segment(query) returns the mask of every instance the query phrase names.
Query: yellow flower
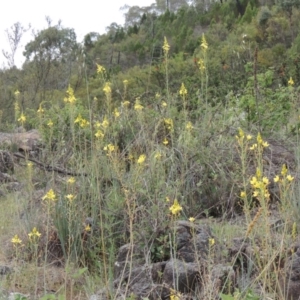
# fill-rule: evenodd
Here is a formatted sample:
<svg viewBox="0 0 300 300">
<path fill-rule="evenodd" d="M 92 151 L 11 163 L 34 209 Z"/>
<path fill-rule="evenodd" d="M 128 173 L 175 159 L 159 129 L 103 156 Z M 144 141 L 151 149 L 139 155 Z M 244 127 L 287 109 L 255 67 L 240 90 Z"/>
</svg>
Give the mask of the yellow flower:
<svg viewBox="0 0 300 300">
<path fill-rule="evenodd" d="M 257 144 L 256 143 L 254 144 L 250 147 L 250 150 L 255 150 L 257 148 Z"/>
<path fill-rule="evenodd" d="M 90 230 L 91 232 L 91 227 L 88 223 L 85 227 L 85 231 L 89 232 Z"/>
<path fill-rule="evenodd" d="M 84 128 L 85 127 L 89 126 L 90 123 L 85 119 L 81 119 L 80 122 L 80 127 Z"/>
<path fill-rule="evenodd" d="M 290 182 L 294 180 L 294 177 L 290 176 L 292 175 L 287 175 L 287 177 L 286 177 L 289 182 L 290 180 Z"/>
<path fill-rule="evenodd" d="M 276 183 L 280 181 L 280 179 L 278 175 L 276 175 L 274 179 L 275 184 Z"/>
<path fill-rule="evenodd" d="M 145 154 L 141 154 L 143 155 L 140 155 L 137 161 L 138 164 L 143 164 L 146 159 L 146 155 Z"/>
<path fill-rule="evenodd" d="M 269 146 L 268 142 L 264 141 L 262 145 L 264 146 L 262 147 L 268 147 Z"/>
<path fill-rule="evenodd" d="M 162 107 L 167 107 L 167 103 L 164 101 L 162 101 L 161 104 Z"/>
<path fill-rule="evenodd" d="M 70 177 L 67 181 L 67 183 L 72 184 L 74 184 L 76 180 L 75 179 L 74 177 Z"/>
<path fill-rule="evenodd" d="M 286 165 L 287 164 L 283 164 L 282 168 L 281 173 L 282 176 L 286 176 L 286 175 L 288 171 Z"/>
<path fill-rule="evenodd" d="M 70 85 L 69 84 L 67 91 L 66 90 L 67 95 L 68 96 L 64 98 L 64 102 L 72 104 L 76 102 L 76 99 L 74 95 L 74 92 Z"/>
<path fill-rule="evenodd" d="M 19 235 L 16 235 L 12 238 L 11 242 L 15 245 L 21 244 L 22 242 L 22 240 L 17 236 Z"/>
<path fill-rule="evenodd" d="M 102 66 L 98 64 L 96 64 L 97 66 L 97 73 L 100 74 L 98 73 L 102 74 L 105 73 L 105 68 Z"/>
<path fill-rule="evenodd" d="M 195 218 L 194 217 L 190 217 L 189 220 L 190 222 L 194 222 L 195 220 Z"/>
<path fill-rule="evenodd" d="M 208 48 L 208 44 L 205 37 L 204 32 L 202 35 L 201 47 L 205 52 Z"/>
<path fill-rule="evenodd" d="M 182 208 L 178 202 L 178 201 L 179 200 L 175 199 L 173 204 L 169 209 L 174 216 L 175 214 L 175 216 L 179 214 L 182 210 Z"/>
<path fill-rule="evenodd" d="M 110 153 L 114 151 L 115 150 L 115 146 L 113 144 L 109 144 L 103 148 L 104 150 Z"/>
<path fill-rule="evenodd" d="M 140 102 L 139 98 L 136 98 L 135 105 L 134 104 L 134 109 L 138 111 L 143 109 L 143 107 L 140 103 Z"/>
<path fill-rule="evenodd" d="M 170 118 L 166 118 L 165 120 L 164 118 L 164 123 L 166 126 L 168 130 L 172 130 L 173 128 L 173 120 Z"/>
<path fill-rule="evenodd" d="M 117 108 L 114 110 L 114 115 L 117 119 L 120 115 L 120 113 Z"/>
<path fill-rule="evenodd" d="M 210 247 L 214 246 L 215 243 L 215 239 L 213 238 L 209 238 L 209 245 Z"/>
<path fill-rule="evenodd" d="M 248 141 L 252 139 L 252 136 L 251 135 L 247 135 L 247 137 L 246 137 Z"/>
<path fill-rule="evenodd" d="M 80 123 L 82 119 L 82 117 L 80 113 L 75 120 L 74 123 L 77 124 L 75 123 Z"/>
<path fill-rule="evenodd" d="M 14 94 L 15 94 L 16 97 L 18 97 L 20 93 L 19 90 L 16 90 Z"/>
<path fill-rule="evenodd" d="M 162 96 L 157 92 L 155 95 L 155 98 L 158 99 Z"/>
<path fill-rule="evenodd" d="M 65 196 L 71 203 L 75 198 L 76 196 L 72 194 L 67 194 L 69 195 Z"/>
<path fill-rule="evenodd" d="M 263 177 L 263 179 L 262 180 L 265 185 L 268 185 L 269 183 L 269 181 L 267 177 Z"/>
<path fill-rule="evenodd" d="M 189 122 L 191 121 L 187 122 L 186 127 L 187 130 L 190 130 L 194 128 L 191 122 Z"/>
<path fill-rule="evenodd" d="M 50 189 L 47 193 L 42 199 L 43 200 L 47 200 L 56 201 L 56 195 L 53 190 L 54 189 Z"/>
<path fill-rule="evenodd" d="M 169 141 L 168 143 L 167 137 L 166 139 L 165 137 L 162 143 L 165 145 L 168 145 Z"/>
<path fill-rule="evenodd" d="M 26 120 L 26 116 L 22 113 L 20 117 L 18 119 L 19 122 L 24 123 Z"/>
<path fill-rule="evenodd" d="M 164 37 L 164 43 L 162 48 L 163 48 L 165 55 L 167 55 L 169 51 L 170 47 L 169 45 L 166 37 Z"/>
<path fill-rule="evenodd" d="M 155 159 L 160 159 L 162 156 L 160 152 L 157 152 L 154 156 Z"/>
<path fill-rule="evenodd" d="M 206 69 L 203 59 L 199 59 L 198 63 L 200 71 L 202 72 Z"/>
<path fill-rule="evenodd" d="M 96 121 L 94 125 L 95 128 L 100 128 L 101 127 L 101 123 L 98 121 Z"/>
<path fill-rule="evenodd" d="M 181 85 L 180 91 L 179 89 L 179 93 L 182 97 L 183 96 L 187 95 L 187 88 L 186 90 L 185 86 L 183 82 Z"/>
<path fill-rule="evenodd" d="M 294 81 L 293 80 L 291 76 L 288 82 L 289 87 L 290 86 L 294 85 Z"/>
<path fill-rule="evenodd" d="M 123 80 L 123 83 L 126 88 L 128 84 L 128 80 Z"/>
<path fill-rule="evenodd" d="M 126 100 L 127 101 L 122 102 L 122 104 L 124 107 L 128 107 L 130 104 L 130 102 Z"/>
<path fill-rule="evenodd" d="M 35 239 L 35 237 L 40 238 L 41 234 L 36 228 L 35 226 L 30 233 L 28 235 L 29 239 Z"/>
<path fill-rule="evenodd" d="M 245 191 L 241 191 L 240 196 L 242 198 L 246 198 L 246 192 Z"/>
<path fill-rule="evenodd" d="M 106 116 L 105 116 L 103 121 L 101 125 L 102 125 L 103 128 L 107 128 L 109 125 L 109 121 L 108 121 Z"/>
<path fill-rule="evenodd" d="M 106 96 L 112 95 L 111 94 L 111 90 L 110 83 L 108 82 L 106 82 L 104 86 L 103 91 L 105 92 Z"/>
<path fill-rule="evenodd" d="M 39 108 L 37 111 L 37 113 L 41 114 L 44 113 L 44 109 L 42 107 L 40 103 Z"/>
<path fill-rule="evenodd" d="M 166 202 L 170 202 L 170 200 L 168 196 L 166 198 Z"/>
<path fill-rule="evenodd" d="M 95 132 L 95 137 L 99 138 L 103 138 L 104 137 L 104 133 L 99 129 L 100 130 L 97 130 L 96 134 Z"/>
</svg>

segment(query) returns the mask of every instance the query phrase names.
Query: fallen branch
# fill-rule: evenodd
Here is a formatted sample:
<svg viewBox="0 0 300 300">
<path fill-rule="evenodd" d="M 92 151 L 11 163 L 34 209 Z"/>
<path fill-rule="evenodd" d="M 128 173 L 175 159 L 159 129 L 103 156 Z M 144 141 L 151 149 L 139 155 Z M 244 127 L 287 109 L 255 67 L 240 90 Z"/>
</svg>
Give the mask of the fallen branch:
<svg viewBox="0 0 300 300">
<path fill-rule="evenodd" d="M 86 173 L 79 173 L 66 170 L 62 168 L 49 165 L 45 165 L 45 164 L 35 159 L 27 157 L 17 152 L 12 154 L 14 155 L 14 156 L 21 159 L 28 160 L 36 164 L 40 169 L 50 172 L 56 172 L 62 174 L 73 176 L 88 176 L 88 174 Z"/>
</svg>

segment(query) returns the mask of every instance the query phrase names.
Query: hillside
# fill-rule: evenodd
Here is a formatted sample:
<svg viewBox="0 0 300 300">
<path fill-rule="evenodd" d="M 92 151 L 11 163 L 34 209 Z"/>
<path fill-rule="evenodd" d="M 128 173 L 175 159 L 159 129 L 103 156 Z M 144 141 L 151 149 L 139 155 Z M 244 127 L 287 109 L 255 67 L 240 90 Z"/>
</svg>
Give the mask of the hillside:
<svg viewBox="0 0 300 300">
<path fill-rule="evenodd" d="M 127 7 L 125 26 L 112 23 L 105 34 L 87 33 L 83 45 L 77 42 L 74 30 L 57 24 L 37 33 L 34 40 L 26 45 L 24 53 L 26 60 L 21 70 L 14 66 L 0 71 L 0 150 L 0 200 L 3 204 L 0 214 L 0 298 L 21 299 L 223 299 L 299 299 L 300 240 L 298 235 L 299 211 L 299 101 L 300 67 L 298 43 L 300 32 L 300 1 L 267 2 L 232 0 L 218 2 L 170 0 L 157 2 L 149 7 Z"/>
</svg>

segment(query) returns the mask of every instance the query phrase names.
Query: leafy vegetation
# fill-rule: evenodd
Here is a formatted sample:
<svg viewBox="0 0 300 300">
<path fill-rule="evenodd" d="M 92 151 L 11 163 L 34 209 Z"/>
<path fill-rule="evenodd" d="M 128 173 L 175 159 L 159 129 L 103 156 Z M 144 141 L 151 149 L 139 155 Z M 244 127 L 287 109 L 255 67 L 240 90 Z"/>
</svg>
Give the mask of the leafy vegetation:
<svg viewBox="0 0 300 300">
<path fill-rule="evenodd" d="M 25 46 L 26 61 L 21 70 L 13 66 L 13 53 L 7 54 L 11 67 L 0 71 L 0 114 L 1 128 L 12 131 L 21 125 L 27 129 L 37 128 L 43 137 L 43 148 L 38 157 L 44 166 L 58 166 L 64 170 L 72 170 L 72 176 L 64 176 L 35 167 L 28 155 L 25 167 L 17 167 L 16 175 L 26 188 L 25 194 L 13 193 L 4 197 L 5 209 L 0 214 L 1 239 L 11 241 L 2 254 L 18 265 L 22 260 L 26 264 L 2 282 L 3 288 L 29 294 L 35 299 L 83 299 L 97 290 L 96 284 L 105 288 L 108 296 L 113 300 L 115 295 L 111 285 L 115 258 L 118 248 L 127 243 L 141 246 L 154 263 L 170 258 L 175 239 L 166 232 L 179 219 L 197 222 L 202 218 L 218 217 L 225 223 L 234 215 L 241 214 L 245 217 L 244 226 L 238 226 L 238 234 L 255 246 L 258 236 L 265 256 L 255 255 L 255 272 L 235 286 L 235 291 L 220 294 L 221 299 L 260 299 L 271 296 L 275 299 L 284 299 L 283 291 L 273 273 L 279 271 L 279 263 L 287 254 L 288 245 L 296 241 L 298 219 L 296 174 L 298 161 L 292 166 L 284 164 L 270 169 L 265 154 L 273 140 L 292 146 L 291 152 L 299 150 L 298 140 L 299 126 L 298 96 L 300 81 L 300 12 L 297 0 L 263 4 L 254 0 L 232 0 L 216 2 L 174 0 L 158 1 L 150 7 L 127 7 L 125 26 L 112 23 L 103 35 L 93 32 L 86 34 L 83 44 L 77 43 L 75 30 L 48 22 L 48 28 L 36 33 L 33 40 Z M 278 210 L 286 225 L 277 237 L 281 242 L 280 249 L 274 247 L 270 227 L 270 206 L 279 199 Z M 47 273 L 50 264 L 56 264 L 64 270 L 64 280 L 52 295 Z M 212 221 L 218 240 L 231 239 L 234 228 L 222 228 Z M 6 222 L 2 221 L 7 214 L 12 218 Z M 43 193 L 37 197 L 36 185 Z M 258 296 L 257 281 L 262 288 Z M 16 299 L 27 299 L 19 293 Z M 12 29 L 21 32 L 18 24 Z M 274 194 L 270 189 L 278 186 Z"/>
</svg>

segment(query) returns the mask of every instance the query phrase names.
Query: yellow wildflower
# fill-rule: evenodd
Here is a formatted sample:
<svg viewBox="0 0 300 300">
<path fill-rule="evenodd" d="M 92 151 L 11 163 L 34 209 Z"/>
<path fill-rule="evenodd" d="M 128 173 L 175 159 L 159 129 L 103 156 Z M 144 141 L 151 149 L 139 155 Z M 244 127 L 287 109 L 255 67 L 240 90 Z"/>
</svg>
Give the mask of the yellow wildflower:
<svg viewBox="0 0 300 300">
<path fill-rule="evenodd" d="M 75 123 L 80 123 L 82 119 L 82 117 L 80 113 L 75 120 L 74 123 L 77 124 Z"/>
<path fill-rule="evenodd" d="M 75 179 L 74 177 L 70 177 L 67 181 L 67 183 L 72 184 L 74 184 L 76 180 Z"/>
<path fill-rule="evenodd" d="M 19 235 L 16 235 L 12 238 L 11 242 L 15 245 L 21 244 L 22 242 L 22 240 L 17 236 Z"/>
<path fill-rule="evenodd" d="M 95 134 L 95 137 L 99 138 L 103 138 L 104 136 L 104 134 L 99 128 Z"/>
<path fill-rule="evenodd" d="M 257 148 L 257 144 L 256 143 L 254 144 L 250 147 L 250 150 L 255 150 Z"/>
<path fill-rule="evenodd" d="M 181 85 L 180 91 L 179 89 L 179 93 L 182 97 L 183 96 L 187 95 L 187 88 L 186 90 L 185 86 L 183 82 Z"/>
<path fill-rule="evenodd" d="M 178 201 L 179 200 L 175 199 L 173 204 L 169 209 L 174 216 L 175 214 L 175 216 L 179 214 L 182 210 L 182 208 L 178 202 Z"/>
<path fill-rule="evenodd" d="M 16 90 L 14 94 L 15 94 L 16 97 L 18 97 L 20 93 L 19 90 Z"/>
<path fill-rule="evenodd" d="M 155 95 L 155 98 L 158 99 L 162 96 L 157 92 Z"/>
<path fill-rule="evenodd" d="M 168 142 L 167 138 L 164 138 L 163 142 L 161 142 L 165 145 L 168 145 L 169 141 Z"/>
<path fill-rule="evenodd" d="M 199 59 L 198 63 L 200 71 L 202 72 L 206 69 L 205 64 L 203 60 L 204 59 Z"/>
<path fill-rule="evenodd" d="M 114 151 L 115 150 L 115 146 L 113 144 L 109 144 L 103 148 L 104 150 L 110 153 Z"/>
<path fill-rule="evenodd" d="M 69 201 L 70 202 L 72 202 L 75 198 L 76 196 L 72 194 L 67 194 L 69 195 L 65 196 Z"/>
<path fill-rule="evenodd" d="M 98 121 L 96 121 L 94 125 L 95 128 L 100 128 L 101 127 L 101 123 Z"/>
<path fill-rule="evenodd" d="M 286 176 L 286 175 L 288 171 L 286 165 L 287 164 L 283 164 L 282 168 L 281 173 L 282 176 Z"/>
<path fill-rule="evenodd" d="M 247 137 L 246 137 L 248 141 L 252 139 L 252 136 L 251 135 L 247 135 Z"/>
<path fill-rule="evenodd" d="M 24 123 L 26 120 L 26 116 L 22 113 L 20 117 L 18 119 L 19 122 Z"/>
<path fill-rule="evenodd" d="M 130 104 L 130 102 L 126 100 L 127 101 L 122 102 L 122 104 L 124 107 L 128 107 Z"/>
<path fill-rule="evenodd" d="M 187 130 L 190 130 L 194 128 L 191 122 L 189 122 L 191 121 L 187 122 L 186 127 Z"/>
<path fill-rule="evenodd" d="M 288 82 L 289 87 L 290 86 L 294 85 L 294 81 L 293 80 L 291 76 Z"/>
<path fill-rule="evenodd" d="M 155 159 L 160 159 L 162 156 L 160 152 L 158 152 L 154 155 Z"/>
<path fill-rule="evenodd" d="M 82 127 L 83 128 L 89 126 L 90 122 L 89 124 L 89 120 L 88 122 L 87 120 L 82 118 L 80 121 L 80 125 L 79 123 L 80 127 Z"/>
<path fill-rule="evenodd" d="M 246 198 L 246 192 L 245 191 L 241 191 L 240 196 L 242 198 Z"/>
<path fill-rule="evenodd" d="M 91 227 L 88 223 L 85 227 L 85 231 L 89 232 L 90 230 L 91 232 Z"/>
<path fill-rule="evenodd" d="M 103 128 L 107 128 L 109 125 L 109 121 L 108 121 L 106 116 L 105 116 L 103 121 L 101 125 L 102 125 Z"/>
<path fill-rule="evenodd" d="M 194 222 L 195 220 L 195 218 L 194 217 L 190 217 L 189 220 L 190 222 Z"/>
<path fill-rule="evenodd" d="M 294 177 L 290 176 L 292 175 L 287 175 L 287 177 L 286 177 L 289 182 L 290 180 L 290 182 L 294 180 Z"/>
<path fill-rule="evenodd" d="M 117 108 L 114 110 L 114 115 L 117 119 L 120 115 L 120 113 Z"/>
<path fill-rule="evenodd" d="M 104 86 L 103 91 L 105 92 L 106 96 L 112 95 L 111 94 L 111 90 L 110 83 L 108 82 L 106 82 Z"/>
<path fill-rule="evenodd" d="M 164 37 L 164 43 L 162 48 L 163 48 L 165 56 L 166 55 L 167 55 L 169 51 L 170 47 L 169 45 L 166 37 Z"/>
<path fill-rule="evenodd" d="M 146 158 L 146 156 L 147 155 L 144 154 L 140 155 L 137 161 L 138 164 L 143 164 Z"/>
<path fill-rule="evenodd" d="M 275 184 L 276 183 L 280 181 L 280 179 L 278 175 L 276 175 L 274 179 Z"/>
<path fill-rule="evenodd" d="M 210 247 L 214 246 L 215 243 L 215 239 L 213 238 L 209 238 L 209 245 Z"/>
<path fill-rule="evenodd" d="M 39 108 L 37 111 L 37 113 L 41 114 L 44 113 L 44 109 L 42 107 L 40 103 Z"/>
<path fill-rule="evenodd" d="M 54 191 L 52 190 L 54 189 L 50 189 L 42 199 L 43 200 L 47 200 L 56 201 L 56 195 Z"/>
<path fill-rule="evenodd" d="M 136 98 L 135 105 L 134 104 L 134 109 L 138 111 L 143 109 L 143 107 L 140 103 L 140 102 L 139 98 Z"/>
<path fill-rule="evenodd" d="M 33 164 L 32 162 L 28 162 L 27 164 L 28 168 L 32 168 Z"/>
<path fill-rule="evenodd" d="M 166 118 L 165 120 L 164 118 L 164 123 L 168 130 L 172 130 L 173 128 L 173 120 L 170 118 Z"/>
<path fill-rule="evenodd" d="M 69 84 L 67 91 L 66 90 L 67 95 L 68 96 L 64 98 L 64 102 L 72 104 L 76 102 L 76 99 L 74 95 L 74 92 L 70 85 Z"/>
<path fill-rule="evenodd" d="M 98 64 L 96 64 L 97 66 L 97 73 L 100 74 L 98 73 L 102 74 L 105 73 L 105 68 L 102 66 Z"/>
<path fill-rule="evenodd" d="M 161 104 L 162 107 L 167 107 L 167 103 L 164 101 L 162 101 Z"/>
<path fill-rule="evenodd" d="M 170 202 L 170 200 L 168 196 L 166 198 L 166 202 Z"/>
<path fill-rule="evenodd" d="M 269 183 L 269 181 L 267 177 L 263 177 L 263 179 L 262 180 L 265 185 L 268 185 Z"/>
<path fill-rule="evenodd" d="M 204 32 L 202 35 L 201 47 L 205 52 L 208 48 L 208 44 L 205 37 Z"/>
<path fill-rule="evenodd" d="M 36 228 L 35 226 L 30 233 L 28 235 L 29 239 L 31 239 L 40 238 L 41 234 Z"/>
<path fill-rule="evenodd" d="M 124 79 L 126 80 L 123 80 L 123 83 L 126 88 L 128 84 L 128 80 Z"/>
</svg>

